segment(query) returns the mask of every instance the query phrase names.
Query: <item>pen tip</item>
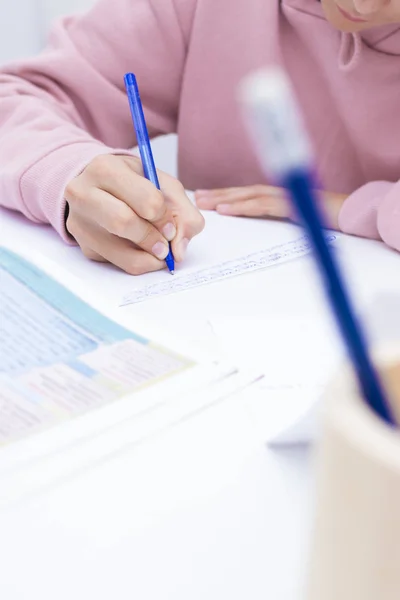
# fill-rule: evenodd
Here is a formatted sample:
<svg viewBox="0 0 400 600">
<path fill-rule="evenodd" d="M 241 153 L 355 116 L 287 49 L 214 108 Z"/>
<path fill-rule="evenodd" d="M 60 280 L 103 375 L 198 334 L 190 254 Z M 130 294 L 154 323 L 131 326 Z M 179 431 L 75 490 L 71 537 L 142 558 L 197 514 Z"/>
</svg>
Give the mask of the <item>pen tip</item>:
<svg viewBox="0 0 400 600">
<path fill-rule="evenodd" d="M 173 271 L 172 269 L 170 272 L 171 275 L 174 275 L 175 273 L 174 269 Z"/>
</svg>

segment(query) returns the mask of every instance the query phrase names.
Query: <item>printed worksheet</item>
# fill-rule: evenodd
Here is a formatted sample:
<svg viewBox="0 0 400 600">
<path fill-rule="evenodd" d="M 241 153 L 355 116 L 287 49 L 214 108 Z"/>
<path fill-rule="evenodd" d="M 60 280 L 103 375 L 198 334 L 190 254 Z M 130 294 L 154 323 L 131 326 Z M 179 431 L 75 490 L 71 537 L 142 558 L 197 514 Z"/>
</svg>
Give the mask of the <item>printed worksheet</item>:
<svg viewBox="0 0 400 600">
<path fill-rule="evenodd" d="M 109 403 L 186 369 L 194 363 L 165 349 L 156 347 L 148 340 L 139 336 L 102 315 L 36 267 L 10 251 L 0 246 L 0 445 L 25 436 L 35 431 Z"/>
</svg>

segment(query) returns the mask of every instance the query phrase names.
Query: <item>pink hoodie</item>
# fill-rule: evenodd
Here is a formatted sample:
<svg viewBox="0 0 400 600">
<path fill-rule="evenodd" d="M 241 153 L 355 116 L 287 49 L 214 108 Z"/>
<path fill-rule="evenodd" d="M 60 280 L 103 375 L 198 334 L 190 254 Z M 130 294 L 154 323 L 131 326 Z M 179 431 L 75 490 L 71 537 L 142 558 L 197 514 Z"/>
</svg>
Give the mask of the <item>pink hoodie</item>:
<svg viewBox="0 0 400 600">
<path fill-rule="evenodd" d="M 345 232 L 381 239 L 400 251 L 400 53 L 400 25 L 372 29 L 361 35 L 341 34 L 325 20 L 319 0 L 115 0 L 102 0 L 85 16 L 67 18 L 54 29 L 47 50 L 38 57 L 3 68 L 0 77 L 0 202 L 27 215 L 32 220 L 51 223 L 64 238 L 65 185 L 98 154 L 125 150 L 135 145 L 123 83 L 124 72 L 133 70 L 138 77 L 148 122 L 153 134 L 179 133 L 179 174 L 186 188 L 208 188 L 259 183 L 265 181 L 245 134 L 236 101 L 237 84 L 250 71 L 276 61 L 284 65 L 292 78 L 314 146 L 321 185 L 325 190 L 350 194 L 340 214 L 340 227 Z"/>
</svg>

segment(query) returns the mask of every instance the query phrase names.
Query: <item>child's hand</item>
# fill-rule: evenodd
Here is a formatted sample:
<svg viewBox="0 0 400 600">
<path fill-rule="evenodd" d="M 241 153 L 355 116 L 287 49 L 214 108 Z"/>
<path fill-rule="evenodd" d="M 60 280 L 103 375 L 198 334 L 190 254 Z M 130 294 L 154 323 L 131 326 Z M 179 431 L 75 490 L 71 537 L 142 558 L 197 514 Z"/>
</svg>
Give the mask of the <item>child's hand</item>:
<svg viewBox="0 0 400 600">
<path fill-rule="evenodd" d="M 282 188 L 264 185 L 255 185 L 243 187 L 209 190 L 199 190 L 195 192 L 197 206 L 203 210 L 214 210 L 223 215 L 251 217 L 264 217 L 284 219 L 294 219 L 294 211 Z M 346 195 L 325 192 L 321 192 L 320 195 L 330 227 L 338 230 L 338 216 L 345 199 Z"/>
<path fill-rule="evenodd" d="M 188 242 L 204 228 L 204 218 L 186 196 L 183 186 L 174 178 L 162 172 L 158 172 L 162 193 L 143 177 L 141 162 L 137 157 L 103 155 L 95 158 L 80 175 L 69 183 L 65 191 L 65 196 L 69 206 L 69 212 L 66 225 L 68 231 L 75 239 L 86 256 L 93 260 L 112 263 L 129 273 L 135 275 L 166 268 L 164 260 L 168 253 L 168 242 L 171 241 L 174 258 L 178 262 L 183 260 Z"/>
</svg>

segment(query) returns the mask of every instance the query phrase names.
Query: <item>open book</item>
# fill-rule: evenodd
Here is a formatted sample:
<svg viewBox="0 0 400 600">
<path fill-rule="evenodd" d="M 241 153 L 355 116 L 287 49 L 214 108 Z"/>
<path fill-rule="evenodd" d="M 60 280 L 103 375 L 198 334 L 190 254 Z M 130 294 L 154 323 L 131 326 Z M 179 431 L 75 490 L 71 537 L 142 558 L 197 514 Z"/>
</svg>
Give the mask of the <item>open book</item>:
<svg viewBox="0 0 400 600">
<path fill-rule="evenodd" d="M 75 294 L 66 283 L 71 277 L 43 257 L 37 256 L 31 261 L 17 254 L 9 247 L 0 248 L 0 507 L 24 493 L 62 479 L 76 469 L 82 469 L 180 419 L 238 390 L 246 382 L 235 369 L 210 357 L 206 358 L 174 341 L 166 344 L 161 331 L 158 339 L 146 335 L 146 324 L 123 323 L 120 315 L 110 317 L 95 308 L 81 282 L 75 285 Z"/>
</svg>

